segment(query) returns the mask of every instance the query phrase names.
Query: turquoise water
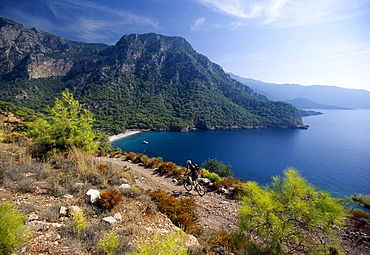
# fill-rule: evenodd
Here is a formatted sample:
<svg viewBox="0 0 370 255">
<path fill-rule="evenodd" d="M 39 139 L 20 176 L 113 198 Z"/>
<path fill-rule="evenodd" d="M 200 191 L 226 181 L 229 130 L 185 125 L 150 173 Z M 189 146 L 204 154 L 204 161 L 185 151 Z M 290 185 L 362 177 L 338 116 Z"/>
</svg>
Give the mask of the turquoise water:
<svg viewBox="0 0 370 255">
<path fill-rule="evenodd" d="M 187 133 L 173 132 L 144 132 L 115 141 L 115 145 L 128 152 L 144 153 L 151 157 L 161 157 L 166 161 L 171 161 L 184 167 L 187 158 L 200 165 L 209 158 L 216 158 L 221 161 L 231 164 L 236 177 L 241 177 L 246 180 L 256 181 L 262 184 L 270 183 L 273 175 L 281 175 L 286 168 L 291 166 L 297 168 L 304 177 L 311 183 L 332 193 L 333 196 L 342 197 L 357 193 L 370 194 L 370 110 L 322 110 L 323 115 L 306 117 L 302 120 L 310 126 L 308 130 L 292 129 L 252 129 L 197 131 Z M 142 144 L 144 140 L 150 143 Z"/>
</svg>

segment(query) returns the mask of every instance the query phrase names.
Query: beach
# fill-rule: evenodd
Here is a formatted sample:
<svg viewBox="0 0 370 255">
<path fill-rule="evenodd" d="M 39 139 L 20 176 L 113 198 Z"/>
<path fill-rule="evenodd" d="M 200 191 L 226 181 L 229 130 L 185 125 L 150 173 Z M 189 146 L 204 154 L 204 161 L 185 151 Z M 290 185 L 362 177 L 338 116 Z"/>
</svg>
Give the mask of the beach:
<svg viewBox="0 0 370 255">
<path fill-rule="evenodd" d="M 141 132 L 139 131 L 130 131 L 116 135 L 110 136 L 109 139 L 110 142 L 113 142 L 122 138 L 133 135 Z"/>
</svg>

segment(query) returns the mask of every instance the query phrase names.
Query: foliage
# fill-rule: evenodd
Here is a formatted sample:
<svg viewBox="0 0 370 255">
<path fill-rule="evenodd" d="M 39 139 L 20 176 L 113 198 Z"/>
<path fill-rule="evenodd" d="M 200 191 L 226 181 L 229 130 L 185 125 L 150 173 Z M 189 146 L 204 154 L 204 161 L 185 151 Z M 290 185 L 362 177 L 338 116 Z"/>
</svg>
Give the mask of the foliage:
<svg viewBox="0 0 370 255">
<path fill-rule="evenodd" d="M 212 252 L 219 252 L 216 254 L 246 254 L 244 253 L 248 244 L 242 232 L 233 231 L 229 232 L 223 231 L 215 231 L 217 232 L 212 232 L 210 236 L 206 239 L 206 244 Z M 224 251 L 224 253 L 220 253 L 220 251 Z"/>
<path fill-rule="evenodd" d="M 8 201 L 0 202 L 0 255 L 4 255 L 13 253 L 17 251 L 23 243 L 27 241 L 29 233 L 29 229 L 25 225 L 26 216 L 23 213 L 19 212 L 15 205 Z"/>
<path fill-rule="evenodd" d="M 233 179 L 229 178 L 222 178 L 222 180 L 214 182 L 214 187 L 217 189 L 221 187 L 221 188 L 225 188 L 226 189 L 231 188 L 234 183 Z"/>
<path fill-rule="evenodd" d="M 113 231 L 109 231 L 111 232 L 106 233 L 105 237 L 100 239 L 98 243 L 98 250 L 101 251 L 106 254 L 112 254 L 116 251 L 120 244 L 119 238 L 115 232 Z"/>
<path fill-rule="evenodd" d="M 117 190 L 108 190 L 103 192 L 102 192 L 99 200 L 98 203 L 99 204 L 105 209 L 110 210 L 115 206 L 120 203 L 123 199 L 122 195 L 119 194 Z"/>
<path fill-rule="evenodd" d="M 163 159 L 161 158 L 151 157 L 153 158 L 150 158 L 146 165 L 145 166 L 145 167 L 150 168 L 152 169 L 157 168 L 160 166 L 163 161 Z"/>
<path fill-rule="evenodd" d="M 126 160 L 134 160 L 137 156 L 137 154 L 133 152 L 129 152 L 126 156 Z"/>
<path fill-rule="evenodd" d="M 189 254 L 187 249 L 185 245 L 186 239 L 186 235 L 180 230 L 172 233 L 164 237 L 156 233 L 152 236 L 148 236 L 145 238 L 141 238 L 135 248 L 135 251 L 128 253 L 128 255 L 155 255 L 159 254 L 170 255 L 176 254 L 177 255 L 185 255 Z"/>
<path fill-rule="evenodd" d="M 24 135 L 17 132 L 12 132 L 3 136 L 3 142 L 8 143 L 25 143 L 29 140 Z"/>
<path fill-rule="evenodd" d="M 226 166 L 223 161 L 218 161 L 217 158 L 213 158 L 215 159 L 209 159 L 206 161 L 202 163 L 202 167 L 206 169 L 210 172 L 216 173 L 217 174 L 221 177 L 230 177 L 234 176 L 234 174 L 231 170 L 231 165 L 228 163 Z"/>
<path fill-rule="evenodd" d="M 80 236 L 82 231 L 86 229 L 88 226 L 86 222 L 86 219 L 84 214 L 82 210 L 77 210 L 73 215 L 72 217 L 73 221 L 73 226 L 74 230 L 76 233 L 79 238 Z"/>
<path fill-rule="evenodd" d="M 141 153 L 142 154 L 137 155 L 133 160 L 133 163 L 143 163 L 141 164 L 146 165 L 149 160 L 149 157 L 148 156 Z"/>
<path fill-rule="evenodd" d="M 179 167 L 175 164 L 172 162 L 167 161 L 162 163 L 161 163 L 157 171 L 162 175 L 170 175 L 168 176 L 174 175 L 176 176 L 181 175 L 184 170 L 180 167 Z"/>
<path fill-rule="evenodd" d="M 196 224 L 198 219 L 195 214 L 195 206 L 196 206 L 194 198 L 188 198 L 178 199 L 174 197 L 167 195 L 163 190 L 159 189 L 153 191 L 149 190 L 148 193 L 154 202 L 156 203 L 159 210 L 160 211 L 168 216 L 173 223 L 179 227 L 183 227 L 186 233 L 191 234 L 198 234 L 202 231 Z"/>
<path fill-rule="evenodd" d="M 82 68 L 81 72 L 61 77 L 54 77 L 34 79 L 26 79 L 18 77 L 0 81 L 0 92 L 3 96 L 3 100 L 8 101 L 20 106 L 26 106 L 39 111 L 46 105 L 51 105 L 53 98 L 67 88 L 71 89 L 79 101 L 94 113 L 97 120 L 93 126 L 107 133 L 120 133 L 126 129 L 179 130 L 186 130 L 193 127 L 201 129 L 240 127 L 288 127 L 303 123 L 295 107 L 288 103 L 269 101 L 264 96 L 256 94 L 248 87 L 232 79 L 223 71 L 221 67 L 209 61 L 209 59 L 193 50 L 187 42 L 179 43 L 188 47 L 179 47 L 176 38 L 150 34 L 139 36 L 135 39 L 126 41 L 120 40 L 120 44 L 91 52 L 91 45 L 82 43 L 78 46 L 79 50 L 70 50 L 76 46 L 65 46 L 69 51 L 62 50 L 49 53 L 48 56 L 56 59 L 67 56 Z M 139 54 L 128 54 L 124 49 L 134 49 Z M 168 50 L 163 50 L 162 44 L 164 39 L 169 46 Z M 161 59 L 160 63 L 152 59 Z M 83 66 L 89 66 L 87 71 Z M 148 39 L 143 37 L 153 37 Z M 102 68 L 106 71 L 101 72 Z"/>
<path fill-rule="evenodd" d="M 218 174 L 214 173 L 212 173 L 206 169 L 201 169 L 202 175 L 204 178 L 208 178 L 211 182 L 215 182 L 223 180 L 222 179 Z"/>
<path fill-rule="evenodd" d="M 41 155 L 42 154 L 50 152 L 66 151 L 72 147 L 76 147 L 88 152 L 92 152 L 97 150 L 98 146 L 97 142 L 95 141 L 96 135 L 94 131 L 92 130 L 93 116 L 91 112 L 87 110 L 82 110 L 82 107 L 79 103 L 68 90 L 67 90 L 62 93 L 62 99 L 56 99 L 54 107 L 48 110 L 49 115 L 44 118 L 40 118 L 29 124 L 28 136 L 32 138 L 40 150 Z"/>
<path fill-rule="evenodd" d="M 329 250 L 337 247 L 337 239 L 333 230 L 333 226 L 342 226 L 345 213 L 345 207 L 342 201 L 338 199 L 330 197 L 328 193 L 323 191 L 318 191 L 317 188 L 308 183 L 294 168 L 288 168 L 284 173 L 284 178 L 278 177 L 274 177 L 271 186 L 264 189 L 260 187 L 257 183 L 251 182 L 244 186 L 244 191 L 247 195 L 242 197 L 243 204 L 240 209 L 238 216 L 240 220 L 241 228 L 247 235 L 254 245 L 252 249 L 257 249 L 261 252 L 272 254 L 292 254 L 296 252 L 322 254 L 326 254 Z"/>
</svg>

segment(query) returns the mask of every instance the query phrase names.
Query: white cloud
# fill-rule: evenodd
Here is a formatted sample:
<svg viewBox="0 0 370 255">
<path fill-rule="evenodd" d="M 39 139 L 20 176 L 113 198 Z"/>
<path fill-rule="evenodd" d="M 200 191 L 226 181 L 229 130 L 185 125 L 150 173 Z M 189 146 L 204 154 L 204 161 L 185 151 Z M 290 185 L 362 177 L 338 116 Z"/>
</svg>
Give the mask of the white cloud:
<svg viewBox="0 0 370 255">
<path fill-rule="evenodd" d="M 158 22 L 148 17 L 130 12 L 121 8 L 115 9 L 93 1 L 79 0 L 61 0 L 57 1 L 53 0 L 43 0 L 53 14 L 55 18 L 59 20 L 59 28 L 54 25 L 54 29 L 66 32 L 77 37 L 81 40 L 89 42 L 98 42 L 103 41 L 109 43 L 115 43 L 116 38 L 109 42 L 106 40 L 112 40 L 112 35 L 116 33 L 121 36 L 125 32 L 130 31 L 134 31 L 136 32 L 143 28 L 156 28 L 160 25 Z"/>
<path fill-rule="evenodd" d="M 308 0 L 303 1 L 295 0 L 197 0 L 197 2 L 208 7 L 217 12 L 243 20 L 253 21 L 259 24 L 268 24 L 280 26 L 295 26 L 313 24 L 317 24 L 335 20 L 345 19 L 354 16 L 361 15 L 370 11 L 370 5 L 368 0 Z"/>
<path fill-rule="evenodd" d="M 200 30 L 202 26 L 205 22 L 206 18 L 205 20 L 205 17 L 201 17 L 197 19 L 196 19 L 194 23 L 191 27 L 191 30 Z"/>
</svg>

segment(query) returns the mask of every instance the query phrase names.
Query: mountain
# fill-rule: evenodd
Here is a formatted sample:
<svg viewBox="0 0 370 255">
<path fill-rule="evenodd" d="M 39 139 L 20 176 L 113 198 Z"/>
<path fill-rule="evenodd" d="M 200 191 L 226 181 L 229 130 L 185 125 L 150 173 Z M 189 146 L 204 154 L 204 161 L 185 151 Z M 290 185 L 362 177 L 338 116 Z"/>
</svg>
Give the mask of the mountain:
<svg viewBox="0 0 370 255">
<path fill-rule="evenodd" d="M 370 92 L 365 90 L 351 89 L 343 88 L 332 86 L 317 85 L 305 86 L 294 84 L 283 84 L 267 83 L 260 81 L 242 77 L 229 73 L 230 76 L 251 88 L 256 92 L 264 95 L 271 100 L 279 100 L 288 102 L 297 101 L 297 98 L 304 98 L 308 104 L 301 104 L 303 103 L 301 99 L 300 106 L 293 104 L 297 107 L 308 109 L 350 109 L 348 108 L 357 109 L 370 109 Z"/>
<path fill-rule="evenodd" d="M 330 109 L 345 110 L 349 110 L 352 108 L 347 108 L 336 106 L 327 105 L 323 104 L 316 103 L 306 98 L 294 98 L 296 99 L 286 100 L 284 101 L 290 103 L 300 109 Z"/>
<path fill-rule="evenodd" d="M 1 18 L 0 23 L 0 100 L 39 110 L 51 105 L 56 97 L 65 89 L 69 89 L 84 107 L 92 111 L 96 118 L 96 127 L 114 133 L 130 128 L 161 130 L 180 130 L 226 128 L 297 127 L 305 127 L 296 108 L 287 103 L 270 101 L 264 96 L 256 93 L 250 88 L 233 79 L 218 65 L 212 62 L 205 56 L 196 52 L 184 38 L 156 34 L 152 33 L 124 35 L 115 45 L 95 44 L 70 41 L 35 28 L 30 28 L 7 19 Z"/>
</svg>

